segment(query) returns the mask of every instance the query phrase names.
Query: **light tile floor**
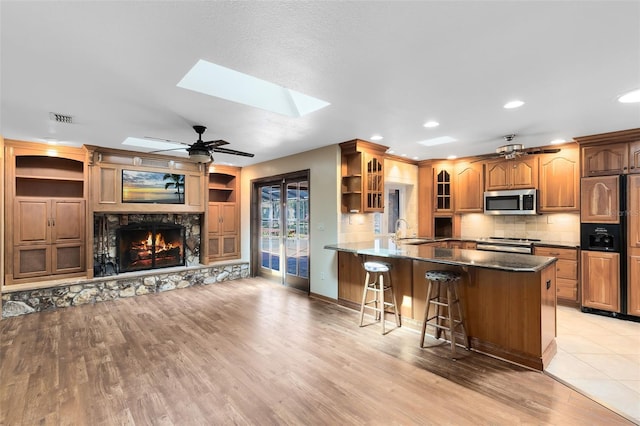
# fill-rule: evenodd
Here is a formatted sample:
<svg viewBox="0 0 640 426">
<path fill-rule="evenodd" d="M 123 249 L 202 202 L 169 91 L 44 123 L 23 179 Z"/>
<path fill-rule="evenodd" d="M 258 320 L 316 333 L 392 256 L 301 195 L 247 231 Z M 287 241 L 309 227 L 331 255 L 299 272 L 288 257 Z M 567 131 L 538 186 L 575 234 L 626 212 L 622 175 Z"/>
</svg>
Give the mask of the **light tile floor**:
<svg viewBox="0 0 640 426">
<path fill-rule="evenodd" d="M 624 416 L 635 423 L 640 424 L 640 323 L 611 318 L 599 315 L 584 313 L 575 308 L 557 306 L 557 338 L 558 352 L 544 372 Z"/>
</svg>

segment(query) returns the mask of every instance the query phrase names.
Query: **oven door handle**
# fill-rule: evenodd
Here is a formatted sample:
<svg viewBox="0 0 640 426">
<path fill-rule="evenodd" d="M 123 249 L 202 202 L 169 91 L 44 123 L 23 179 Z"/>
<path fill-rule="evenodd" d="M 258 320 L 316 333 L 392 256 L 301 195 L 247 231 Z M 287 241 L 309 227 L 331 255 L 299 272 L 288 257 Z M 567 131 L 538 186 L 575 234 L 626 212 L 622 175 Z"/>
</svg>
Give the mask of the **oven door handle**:
<svg viewBox="0 0 640 426">
<path fill-rule="evenodd" d="M 520 247 L 500 245 L 482 244 L 478 244 L 476 248 L 478 250 L 491 251 L 512 253 L 531 254 L 531 249 L 528 247 Z"/>
</svg>

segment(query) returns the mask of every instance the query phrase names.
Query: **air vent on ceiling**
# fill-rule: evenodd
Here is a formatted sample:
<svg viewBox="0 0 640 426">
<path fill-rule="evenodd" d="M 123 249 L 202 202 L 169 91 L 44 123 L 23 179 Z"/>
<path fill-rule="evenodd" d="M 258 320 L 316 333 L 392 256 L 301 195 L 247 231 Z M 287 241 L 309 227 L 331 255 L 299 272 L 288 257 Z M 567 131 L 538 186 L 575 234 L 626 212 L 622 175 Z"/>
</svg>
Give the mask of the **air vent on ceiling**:
<svg viewBox="0 0 640 426">
<path fill-rule="evenodd" d="M 61 123 L 72 124 L 72 116 L 51 112 L 50 113 L 50 119 L 53 121 Z"/>
</svg>

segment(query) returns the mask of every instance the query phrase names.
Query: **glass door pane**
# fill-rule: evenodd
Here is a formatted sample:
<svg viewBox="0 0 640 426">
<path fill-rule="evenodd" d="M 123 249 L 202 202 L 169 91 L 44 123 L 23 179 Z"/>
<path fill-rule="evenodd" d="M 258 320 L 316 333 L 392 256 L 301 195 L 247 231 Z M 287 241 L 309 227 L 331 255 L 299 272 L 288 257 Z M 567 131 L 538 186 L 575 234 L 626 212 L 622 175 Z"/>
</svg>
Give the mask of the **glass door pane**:
<svg viewBox="0 0 640 426">
<path fill-rule="evenodd" d="M 286 245 L 286 284 L 297 287 L 306 284 L 309 277 L 309 255 L 308 250 L 309 234 L 309 208 L 308 185 L 307 181 L 299 181 L 286 183 L 287 204 L 286 219 L 287 226 Z"/>
<path fill-rule="evenodd" d="M 280 242 L 281 238 L 280 223 L 280 210 L 281 194 L 280 185 L 268 185 L 261 187 L 259 191 L 261 196 L 260 207 L 261 214 L 260 237 L 260 267 L 274 271 L 280 271 Z"/>
</svg>

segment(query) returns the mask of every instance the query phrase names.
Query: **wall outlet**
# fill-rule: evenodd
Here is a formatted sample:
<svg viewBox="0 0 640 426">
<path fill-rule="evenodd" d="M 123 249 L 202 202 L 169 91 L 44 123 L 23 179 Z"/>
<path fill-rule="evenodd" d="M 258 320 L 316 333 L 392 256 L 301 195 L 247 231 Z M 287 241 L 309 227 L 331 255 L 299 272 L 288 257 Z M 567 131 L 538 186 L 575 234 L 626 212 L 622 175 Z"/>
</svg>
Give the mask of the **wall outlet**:
<svg viewBox="0 0 640 426">
<path fill-rule="evenodd" d="M 325 280 L 325 273 L 323 272 L 320 273 L 320 278 L 321 280 Z"/>
</svg>

